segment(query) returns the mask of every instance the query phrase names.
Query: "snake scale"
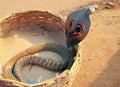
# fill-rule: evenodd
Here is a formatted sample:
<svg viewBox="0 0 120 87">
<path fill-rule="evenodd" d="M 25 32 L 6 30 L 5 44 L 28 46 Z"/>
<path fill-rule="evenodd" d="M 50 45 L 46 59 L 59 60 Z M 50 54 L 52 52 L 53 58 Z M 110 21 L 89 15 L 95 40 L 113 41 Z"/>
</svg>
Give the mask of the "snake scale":
<svg viewBox="0 0 120 87">
<path fill-rule="evenodd" d="M 22 68 L 27 65 L 32 64 L 36 65 L 41 66 L 49 70 L 60 71 L 61 71 L 67 68 L 71 68 L 70 67 L 72 64 L 73 63 L 69 61 L 72 60 L 72 59 L 69 54 L 69 52 L 67 48 L 61 45 L 53 43 L 40 43 L 40 44 L 32 46 L 29 48 L 19 53 L 13 57 L 7 62 L 3 68 L 3 74 L 5 78 L 17 80 L 24 82 L 26 82 L 22 73 Z M 8 34 L 13 30 L 17 30 L 19 31 L 21 27 L 23 27 L 27 25 L 36 25 L 40 27 L 39 29 L 36 29 L 32 30 L 32 28 L 27 30 L 27 29 L 21 31 L 36 32 L 41 32 L 41 30 L 42 28 L 42 31 L 54 31 L 56 33 L 60 31 L 63 31 L 64 34 L 63 28 L 64 30 L 64 22 L 58 17 L 48 12 L 36 11 L 27 11 L 29 12 L 18 13 L 14 14 L 11 16 L 5 19 L 0 22 L 0 37 L 3 38 L 7 37 Z M 39 56 L 35 56 L 34 54 L 42 51 L 53 51 L 61 55 L 63 59 L 63 61 L 58 61 L 58 62 L 51 59 L 46 58 L 42 58 Z"/>
</svg>

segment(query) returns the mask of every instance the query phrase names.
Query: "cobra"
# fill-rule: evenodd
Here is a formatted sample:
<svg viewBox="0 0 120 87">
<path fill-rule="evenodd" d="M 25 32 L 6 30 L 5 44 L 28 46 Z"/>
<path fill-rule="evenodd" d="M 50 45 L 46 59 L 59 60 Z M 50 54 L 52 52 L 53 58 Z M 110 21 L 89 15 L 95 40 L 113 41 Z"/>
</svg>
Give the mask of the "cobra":
<svg viewBox="0 0 120 87">
<path fill-rule="evenodd" d="M 58 27 L 63 27 L 61 23 L 62 23 L 60 19 L 58 20 L 52 20 L 53 23 L 58 22 L 58 25 L 50 26 L 49 23 L 50 19 L 57 17 L 47 12 L 33 11 L 26 12 L 21 14 L 22 13 L 18 13 L 13 15 L 5 20 L 4 19 L 2 23 L 0 23 L 0 37 L 3 38 L 7 37 L 8 33 L 15 29 L 19 29 L 19 27 L 24 26 L 27 24 L 37 25 L 41 25 L 43 24 L 40 24 L 44 22 L 44 27 L 42 26 L 43 30 L 47 30 L 52 31 L 56 33 L 60 31 L 64 32 L 66 35 L 66 40 L 67 48 L 61 45 L 60 45 L 53 43 L 43 43 L 36 45 L 33 46 L 19 53 L 13 57 L 11 59 L 4 67 L 3 69 L 4 75 L 5 78 L 17 80 L 21 81 L 26 82 L 22 75 L 21 69 L 26 65 L 33 64 L 35 64 L 43 67 L 47 69 L 57 71 L 66 69 L 70 69 L 70 68 L 72 65 L 73 61 L 73 57 L 76 55 L 77 51 L 76 47 L 80 41 L 81 41 L 85 38 L 88 33 L 90 26 L 90 21 L 89 16 L 92 11 L 89 6 L 80 10 L 74 12 L 69 15 L 66 21 L 65 26 L 64 28 L 60 30 Z M 34 54 L 42 51 L 53 51 L 61 55 L 63 59 L 63 61 L 57 62 L 53 60 L 46 58 L 42 58 L 38 56 L 34 56 L 33 54 Z M 44 18 L 42 18 L 47 20 L 40 22 L 41 14 L 44 15 Z M 71 57 L 70 53 L 74 54 Z M 29 30 L 22 30 L 25 31 L 31 31 Z M 35 31 L 40 31 L 38 30 L 32 30 Z M 17 26 L 13 26 L 13 24 L 15 25 Z M 49 15 L 50 17 L 46 16 Z M 48 25 L 49 27 L 49 28 L 47 27 Z M 57 26 L 57 28 L 54 27 Z M 95 10 L 95 7 L 94 8 Z M 13 19 L 14 18 L 16 19 Z"/>
</svg>

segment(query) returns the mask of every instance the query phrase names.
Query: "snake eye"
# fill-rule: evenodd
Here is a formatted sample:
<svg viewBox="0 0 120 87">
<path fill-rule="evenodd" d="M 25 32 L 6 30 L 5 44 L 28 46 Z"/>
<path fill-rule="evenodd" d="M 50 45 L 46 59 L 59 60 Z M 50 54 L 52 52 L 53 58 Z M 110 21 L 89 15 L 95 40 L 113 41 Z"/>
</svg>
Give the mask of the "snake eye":
<svg viewBox="0 0 120 87">
<path fill-rule="evenodd" d="M 83 31 L 82 27 L 79 25 L 76 27 L 76 32 L 78 33 Z"/>
</svg>

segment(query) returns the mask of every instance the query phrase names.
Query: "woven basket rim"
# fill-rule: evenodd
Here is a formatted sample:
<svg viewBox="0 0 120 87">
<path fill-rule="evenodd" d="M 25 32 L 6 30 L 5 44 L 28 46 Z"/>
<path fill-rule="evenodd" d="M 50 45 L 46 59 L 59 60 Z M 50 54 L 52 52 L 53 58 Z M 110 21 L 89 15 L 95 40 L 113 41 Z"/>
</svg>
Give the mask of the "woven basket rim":
<svg viewBox="0 0 120 87">
<path fill-rule="evenodd" d="M 7 29 L 12 29 L 13 27 L 17 29 L 18 28 L 23 26 L 26 25 L 27 22 L 23 19 L 26 18 L 24 19 L 33 18 L 33 19 L 37 18 L 38 19 L 43 21 L 34 20 L 36 21 L 32 23 L 34 24 L 38 24 L 42 23 L 46 21 L 48 21 L 48 23 L 44 24 L 43 24 L 42 28 L 50 30 L 48 29 L 53 28 L 53 24 L 55 26 L 53 30 L 55 31 L 57 28 L 57 30 L 61 29 L 59 30 L 64 30 L 64 21 L 60 18 L 48 12 L 44 11 L 45 12 L 41 11 L 27 11 L 29 12 L 25 12 L 15 13 L 10 16 L 7 17 L 0 21 L 0 28 L 2 28 L 1 32 L 6 34 L 6 31 L 10 31 L 9 32 L 11 31 Z M 44 86 L 46 87 L 51 85 L 55 85 L 59 83 L 56 83 L 56 81 L 61 82 L 62 83 L 60 87 L 64 85 L 68 85 L 65 83 L 69 82 L 67 83 L 72 83 L 72 82 L 75 77 L 74 77 L 79 70 L 78 66 L 79 67 L 80 66 L 79 63 L 81 64 L 81 48 L 79 45 L 79 49 L 74 63 L 70 70 L 66 70 L 64 71 L 59 75 L 58 76 L 51 79 L 49 79 L 40 83 L 35 84 L 31 85 L 30 85 L 26 83 L 20 82 L 13 80 L 8 79 L 0 78 L 0 84 L 11 84 L 11 86 L 15 86 L 19 85 L 28 87 L 29 86 L 35 87 L 37 86 L 44 87 Z M 11 25 L 7 27 L 5 26 L 8 24 L 13 24 L 18 26 L 11 26 Z M 40 19 L 40 15 L 43 16 L 43 13 L 45 17 L 48 17 L 46 18 L 48 19 L 44 18 L 41 17 Z M 17 23 L 18 20 L 20 24 L 21 23 L 20 25 L 18 24 Z M 28 15 L 28 18 L 26 16 L 24 15 Z M 62 78 L 62 79 L 63 80 L 60 79 L 61 78 Z M 60 80 L 60 81 L 57 80 L 59 80 L 59 78 Z M 52 27 L 51 25 L 52 23 Z M 63 79 L 62 77 L 64 77 Z M 57 87 L 56 85 L 55 87 Z M 32 15 L 29 15 L 30 14 Z M 35 16 L 36 14 L 36 17 Z"/>
</svg>

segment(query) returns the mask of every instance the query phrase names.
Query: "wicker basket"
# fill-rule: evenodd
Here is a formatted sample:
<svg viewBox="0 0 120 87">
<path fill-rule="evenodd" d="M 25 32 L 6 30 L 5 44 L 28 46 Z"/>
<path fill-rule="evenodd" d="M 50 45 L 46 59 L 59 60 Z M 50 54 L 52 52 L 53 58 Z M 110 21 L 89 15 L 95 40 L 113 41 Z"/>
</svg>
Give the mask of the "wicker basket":
<svg viewBox="0 0 120 87">
<path fill-rule="evenodd" d="M 6 30 L 10 31 L 9 30 L 14 28 L 15 29 L 19 28 L 20 27 L 25 25 L 30 22 L 31 18 L 32 19 L 35 21 L 31 23 L 34 25 L 35 24 L 41 25 L 41 28 L 47 29 L 51 28 L 55 30 L 56 28 L 60 28 L 64 30 L 64 22 L 58 17 L 54 15 L 47 12 L 35 11 L 30 11 L 28 12 L 19 13 L 13 14 L 13 15 L 6 18 L 0 22 L 0 27 L 2 28 L 6 28 L 1 32 L 5 32 L 5 30 Z M 0 78 L 0 87 L 7 87 L 5 86 L 10 87 L 69 87 L 73 84 L 72 83 L 75 79 L 76 75 L 79 71 L 81 63 L 81 47 L 79 44 L 78 48 L 78 52 L 75 58 L 75 60 L 70 70 L 66 70 L 62 72 L 62 73 L 55 77 L 51 79 L 49 79 L 47 80 L 36 84 L 30 85 L 26 83 L 20 82 L 13 80 L 2 78 Z M 26 15 L 30 14 L 28 13 L 33 14 L 26 17 L 25 15 L 28 14 Z M 25 18 L 26 20 L 23 19 Z M 42 17 L 43 16 L 45 17 Z"/>
</svg>

